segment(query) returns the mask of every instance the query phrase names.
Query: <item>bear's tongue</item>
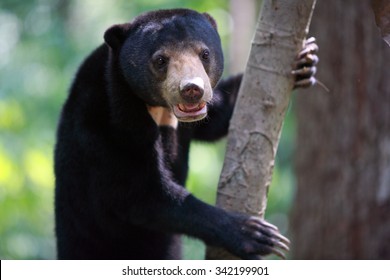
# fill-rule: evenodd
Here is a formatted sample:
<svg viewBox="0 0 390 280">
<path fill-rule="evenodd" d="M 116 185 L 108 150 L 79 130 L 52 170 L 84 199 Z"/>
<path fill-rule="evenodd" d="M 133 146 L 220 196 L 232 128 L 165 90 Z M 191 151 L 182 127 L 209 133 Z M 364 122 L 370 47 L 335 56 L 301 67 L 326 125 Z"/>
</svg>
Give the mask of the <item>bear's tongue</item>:
<svg viewBox="0 0 390 280">
<path fill-rule="evenodd" d="M 199 120 L 203 118 L 207 115 L 207 109 L 206 102 L 200 102 L 202 103 L 192 104 L 179 104 L 173 107 L 173 111 L 175 115 L 179 120 L 180 121 L 188 122 L 195 121 Z"/>
<path fill-rule="evenodd" d="M 204 103 L 194 104 L 178 104 L 178 108 L 182 111 L 187 113 L 199 111 L 201 109 L 207 104 L 203 102 Z"/>
</svg>

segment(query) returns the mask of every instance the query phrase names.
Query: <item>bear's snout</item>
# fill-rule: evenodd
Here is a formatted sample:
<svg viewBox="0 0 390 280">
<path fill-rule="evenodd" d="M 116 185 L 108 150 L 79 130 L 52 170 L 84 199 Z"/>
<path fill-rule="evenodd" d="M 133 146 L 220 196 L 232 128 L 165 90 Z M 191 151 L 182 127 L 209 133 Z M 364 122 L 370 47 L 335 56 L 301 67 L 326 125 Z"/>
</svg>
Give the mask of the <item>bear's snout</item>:
<svg viewBox="0 0 390 280">
<path fill-rule="evenodd" d="M 204 93 L 204 89 L 198 86 L 197 84 L 193 83 L 187 83 L 187 84 L 180 88 L 180 94 L 183 100 L 188 103 L 198 103 L 201 99 L 202 98 Z"/>
</svg>

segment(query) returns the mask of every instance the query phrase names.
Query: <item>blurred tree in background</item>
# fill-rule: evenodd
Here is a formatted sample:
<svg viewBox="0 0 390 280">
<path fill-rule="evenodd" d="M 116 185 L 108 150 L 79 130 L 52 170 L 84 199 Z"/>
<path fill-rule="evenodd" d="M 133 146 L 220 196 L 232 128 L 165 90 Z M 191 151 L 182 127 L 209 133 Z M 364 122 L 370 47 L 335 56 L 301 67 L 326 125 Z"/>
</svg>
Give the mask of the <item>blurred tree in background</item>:
<svg viewBox="0 0 390 280">
<path fill-rule="evenodd" d="M 144 11 L 157 9 L 183 7 L 209 13 L 217 20 L 219 32 L 223 42 L 227 68 L 238 72 L 236 65 L 245 65 L 246 55 L 239 51 L 239 58 L 234 47 L 238 44 L 249 48 L 254 26 L 249 26 L 251 21 L 242 21 L 244 15 L 248 15 L 248 8 L 252 18 L 257 16 L 259 1 L 251 0 L 252 5 L 246 6 L 237 5 L 237 0 L 198 1 L 160 0 L 149 1 L 141 0 L 119 0 L 114 2 L 86 0 L 81 1 L 69 0 L 2 0 L 0 4 L 0 259 L 52 259 L 56 257 L 55 246 L 53 210 L 54 187 L 53 164 L 53 149 L 57 120 L 73 76 L 83 59 L 95 48 L 103 42 L 103 33 L 112 24 L 126 22 Z M 293 191 L 294 179 L 290 163 L 295 132 L 295 120 L 289 113 L 281 140 L 277 166 L 275 170 L 268 205 L 267 218 L 279 226 L 283 233 L 288 229 L 287 216 Z M 223 158 L 224 142 L 205 145 L 193 144 L 191 150 L 190 175 L 186 186 L 199 197 L 210 203 L 214 203 L 215 193 Z M 187 258 L 203 258 L 204 248 L 200 242 L 186 239 L 185 254 Z M 249 34 L 246 41 L 239 36 L 243 33 Z M 241 8 L 247 9 L 247 13 L 239 13 Z M 231 38 L 237 38 L 229 45 Z"/>
<path fill-rule="evenodd" d="M 317 76 L 332 90 L 327 94 L 321 94 L 315 87 L 297 97 L 298 139 L 296 158 L 297 191 L 291 218 L 293 242 L 293 255 L 295 259 L 390 259 L 390 74 L 390 69 L 387 64 L 390 59 L 390 50 L 388 45 L 382 40 L 370 6 L 370 1 L 339 0 L 319 1 L 313 16 L 312 27 L 313 34 L 317 37 L 320 47 L 319 55 L 322 60 Z M 331 41 L 328 34 L 332 34 Z M 389 21 L 388 17 L 383 19 Z"/>
</svg>

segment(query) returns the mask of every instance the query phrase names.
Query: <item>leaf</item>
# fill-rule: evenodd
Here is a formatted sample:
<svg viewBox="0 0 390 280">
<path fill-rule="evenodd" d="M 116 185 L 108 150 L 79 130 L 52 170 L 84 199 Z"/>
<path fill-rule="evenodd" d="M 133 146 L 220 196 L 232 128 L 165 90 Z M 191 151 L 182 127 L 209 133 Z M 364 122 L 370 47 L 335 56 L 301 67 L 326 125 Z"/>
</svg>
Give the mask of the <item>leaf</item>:
<svg viewBox="0 0 390 280">
<path fill-rule="evenodd" d="M 381 32 L 381 34 L 386 43 L 390 46 L 390 0 L 371 0 L 371 5 L 374 12 L 376 24 L 380 28 Z"/>
</svg>

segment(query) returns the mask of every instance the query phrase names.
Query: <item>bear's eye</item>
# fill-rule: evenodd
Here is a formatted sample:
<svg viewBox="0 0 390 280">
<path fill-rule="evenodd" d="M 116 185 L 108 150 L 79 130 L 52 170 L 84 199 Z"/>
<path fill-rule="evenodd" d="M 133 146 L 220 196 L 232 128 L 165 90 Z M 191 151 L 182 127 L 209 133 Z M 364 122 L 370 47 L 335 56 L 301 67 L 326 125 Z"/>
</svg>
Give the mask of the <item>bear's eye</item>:
<svg viewBox="0 0 390 280">
<path fill-rule="evenodd" d="M 156 59 L 156 65 L 160 67 L 165 66 L 163 65 L 167 64 L 167 58 L 164 57 L 160 55 L 160 57 L 159 55 Z"/>
<path fill-rule="evenodd" d="M 159 57 L 158 55 L 154 61 L 154 65 L 155 64 L 157 68 L 161 68 L 165 67 L 168 62 L 168 59 L 166 57 L 159 55 Z"/>
<path fill-rule="evenodd" d="M 205 49 L 207 50 L 203 50 L 201 53 L 201 56 L 202 60 L 207 61 L 209 60 L 210 54 L 209 50 Z"/>
</svg>

